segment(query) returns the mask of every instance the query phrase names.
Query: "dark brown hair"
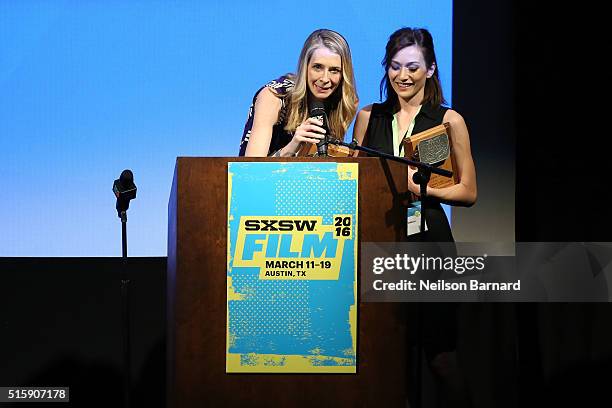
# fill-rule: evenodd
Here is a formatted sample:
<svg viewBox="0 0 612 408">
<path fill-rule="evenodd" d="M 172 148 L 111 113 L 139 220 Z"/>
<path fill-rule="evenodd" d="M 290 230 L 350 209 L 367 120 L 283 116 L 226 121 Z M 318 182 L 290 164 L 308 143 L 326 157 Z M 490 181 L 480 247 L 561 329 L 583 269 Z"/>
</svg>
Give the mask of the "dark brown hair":
<svg viewBox="0 0 612 408">
<path fill-rule="evenodd" d="M 380 97 L 382 101 L 383 92 L 386 98 L 384 104 L 396 105 L 398 101 L 398 97 L 391 85 L 388 76 L 388 71 L 391 64 L 391 61 L 395 54 L 404 48 L 414 45 L 419 47 L 423 55 L 427 68 L 430 69 L 434 63 L 436 68 L 431 78 L 426 78 L 423 103 L 429 102 L 434 106 L 438 106 L 442 104 L 446 104 L 443 94 L 438 73 L 438 66 L 435 54 L 434 46 L 432 37 L 428 30 L 423 28 L 409 28 L 405 27 L 398 30 L 391 34 L 386 46 L 386 53 L 381 63 L 384 68 L 385 72 L 380 84 Z"/>
</svg>

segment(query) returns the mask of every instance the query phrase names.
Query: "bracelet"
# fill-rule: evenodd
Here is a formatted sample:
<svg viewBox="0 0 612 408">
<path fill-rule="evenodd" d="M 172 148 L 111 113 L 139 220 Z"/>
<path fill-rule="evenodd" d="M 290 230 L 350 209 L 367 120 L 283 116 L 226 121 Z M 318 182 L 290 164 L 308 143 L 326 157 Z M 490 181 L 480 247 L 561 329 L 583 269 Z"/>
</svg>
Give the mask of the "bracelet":
<svg viewBox="0 0 612 408">
<path fill-rule="evenodd" d="M 269 156 L 270 157 L 281 157 L 281 152 L 282 148 L 280 148 Z M 299 152 L 299 148 L 298 151 L 293 153 L 288 157 L 297 157 Z"/>
</svg>

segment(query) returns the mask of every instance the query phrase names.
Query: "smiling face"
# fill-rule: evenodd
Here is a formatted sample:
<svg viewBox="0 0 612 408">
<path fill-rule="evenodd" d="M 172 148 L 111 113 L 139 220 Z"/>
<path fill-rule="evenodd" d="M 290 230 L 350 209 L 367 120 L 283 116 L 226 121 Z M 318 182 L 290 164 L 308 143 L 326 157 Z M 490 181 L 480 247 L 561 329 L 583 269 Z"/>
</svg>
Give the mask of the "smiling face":
<svg viewBox="0 0 612 408">
<path fill-rule="evenodd" d="M 342 79 L 342 63 L 340 55 L 324 47 L 320 47 L 314 51 L 308 65 L 308 72 L 307 76 L 308 88 L 312 96 L 318 100 L 323 100 L 329 97 L 338 87 L 341 83 Z"/>
<path fill-rule="evenodd" d="M 421 49 L 416 45 L 412 45 L 401 49 L 395 54 L 392 59 L 387 72 L 390 84 L 399 97 L 407 101 L 415 97 L 423 99 L 426 79 L 431 77 L 435 71 L 435 63 L 431 67 L 427 67 Z"/>
</svg>

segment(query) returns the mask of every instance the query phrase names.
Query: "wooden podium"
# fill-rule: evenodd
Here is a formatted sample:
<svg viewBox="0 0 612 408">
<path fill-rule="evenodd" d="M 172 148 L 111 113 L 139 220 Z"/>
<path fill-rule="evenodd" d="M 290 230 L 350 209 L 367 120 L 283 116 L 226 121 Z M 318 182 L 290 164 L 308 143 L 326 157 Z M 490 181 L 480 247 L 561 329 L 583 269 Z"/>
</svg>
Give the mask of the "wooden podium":
<svg viewBox="0 0 612 408">
<path fill-rule="evenodd" d="M 359 303 L 358 313 L 357 374 L 225 374 L 226 338 L 227 196 L 227 163 L 246 161 L 312 161 L 308 158 L 177 158 L 169 203 L 168 226 L 167 394 L 169 407 L 205 407 L 228 406 L 257 407 L 368 406 L 405 407 L 407 398 L 408 350 L 405 312 L 402 303 Z M 331 158 L 316 160 L 359 163 L 359 242 L 378 242 L 401 241 L 406 235 L 407 168 L 403 165 L 375 158 Z"/>
</svg>

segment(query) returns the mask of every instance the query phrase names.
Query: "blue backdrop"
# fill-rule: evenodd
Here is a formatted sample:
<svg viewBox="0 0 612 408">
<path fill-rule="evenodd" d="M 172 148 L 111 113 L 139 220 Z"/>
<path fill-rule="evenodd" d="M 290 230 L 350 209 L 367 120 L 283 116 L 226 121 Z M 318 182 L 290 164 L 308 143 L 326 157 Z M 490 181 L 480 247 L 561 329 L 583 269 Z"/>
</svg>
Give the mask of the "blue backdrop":
<svg viewBox="0 0 612 408">
<path fill-rule="evenodd" d="M 167 206 L 176 156 L 236 156 L 242 130 L 253 93 L 267 81 L 287 72 L 294 72 L 303 40 L 316 28 L 331 28 L 345 35 L 353 53 L 360 107 L 378 100 L 379 83 L 383 73 L 380 63 L 388 37 L 395 29 L 405 26 L 427 27 L 434 36 L 441 78 L 447 100 L 451 101 L 452 0 L 356 1 L 292 4 L 281 1 L 239 1 L 230 2 L 170 1 L 55 1 L 3 0 L 0 4 L 0 174 L 4 188 L 0 208 L 0 256 L 120 256 L 120 226 L 111 189 L 113 181 L 125 167 L 133 169 L 139 197 L 130 204 L 128 231 L 130 256 L 162 256 L 166 254 Z"/>
</svg>

